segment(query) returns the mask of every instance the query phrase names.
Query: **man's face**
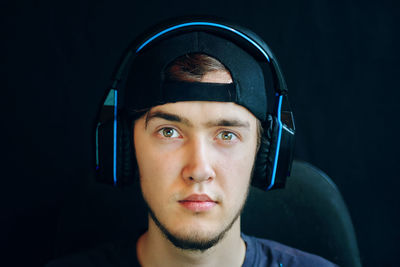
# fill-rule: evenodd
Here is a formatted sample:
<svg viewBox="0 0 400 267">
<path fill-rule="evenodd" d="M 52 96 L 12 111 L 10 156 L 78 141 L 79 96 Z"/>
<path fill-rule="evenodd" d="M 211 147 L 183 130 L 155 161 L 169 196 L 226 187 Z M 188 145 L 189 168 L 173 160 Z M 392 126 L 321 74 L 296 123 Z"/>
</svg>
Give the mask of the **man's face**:
<svg viewBox="0 0 400 267">
<path fill-rule="evenodd" d="M 256 118 L 245 108 L 233 103 L 193 101 L 172 103 L 154 107 L 144 116 L 135 122 L 134 131 L 134 145 L 139 168 L 142 193 L 152 213 L 152 217 L 162 230 L 175 238 L 188 244 L 205 243 L 222 236 L 238 218 L 246 198 L 257 146 L 257 125 Z"/>
</svg>

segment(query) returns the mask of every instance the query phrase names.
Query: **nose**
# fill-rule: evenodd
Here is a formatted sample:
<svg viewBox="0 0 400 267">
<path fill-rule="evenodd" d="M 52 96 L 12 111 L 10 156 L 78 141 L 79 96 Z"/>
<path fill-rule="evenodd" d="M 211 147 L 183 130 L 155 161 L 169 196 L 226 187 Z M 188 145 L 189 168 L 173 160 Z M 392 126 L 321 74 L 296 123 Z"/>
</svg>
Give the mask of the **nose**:
<svg viewBox="0 0 400 267">
<path fill-rule="evenodd" d="M 187 154 L 186 163 L 183 169 L 182 174 L 183 178 L 188 182 L 194 182 L 199 183 L 207 181 L 208 182 L 212 181 L 215 177 L 215 172 L 212 163 L 212 152 L 209 146 L 205 140 L 194 140 L 187 145 Z"/>
</svg>

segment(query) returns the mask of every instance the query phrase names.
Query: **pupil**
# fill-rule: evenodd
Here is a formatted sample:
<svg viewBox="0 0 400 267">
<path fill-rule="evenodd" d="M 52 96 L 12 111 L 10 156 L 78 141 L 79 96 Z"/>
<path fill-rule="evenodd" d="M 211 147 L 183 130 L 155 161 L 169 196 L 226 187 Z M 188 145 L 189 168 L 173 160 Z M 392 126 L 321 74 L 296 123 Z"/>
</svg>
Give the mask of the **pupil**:
<svg viewBox="0 0 400 267">
<path fill-rule="evenodd" d="M 163 133 L 165 137 L 171 137 L 173 134 L 173 132 L 171 128 L 167 128 L 163 130 Z"/>
<path fill-rule="evenodd" d="M 223 135 L 223 139 L 226 140 L 231 140 L 232 136 L 232 134 L 230 133 L 224 133 Z"/>
</svg>

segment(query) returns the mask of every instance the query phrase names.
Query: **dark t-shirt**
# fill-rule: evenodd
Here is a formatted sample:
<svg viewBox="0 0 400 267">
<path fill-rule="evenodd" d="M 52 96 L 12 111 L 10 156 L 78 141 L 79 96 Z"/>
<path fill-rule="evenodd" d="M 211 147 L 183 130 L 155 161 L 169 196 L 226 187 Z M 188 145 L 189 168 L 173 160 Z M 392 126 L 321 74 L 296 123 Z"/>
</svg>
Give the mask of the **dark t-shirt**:
<svg viewBox="0 0 400 267">
<path fill-rule="evenodd" d="M 246 253 L 243 267 L 333 267 L 338 265 L 336 265 L 318 256 L 295 249 L 270 240 L 257 238 L 242 234 L 242 237 L 246 244 Z M 50 262 L 46 267 L 68 267 L 72 266 L 77 267 L 112 267 L 110 266 L 127 267 L 140 266 L 137 260 L 136 253 L 136 242 L 132 243 L 128 243 L 115 245 L 108 245 L 102 246 L 84 253 L 75 254 L 71 256 Z"/>
<path fill-rule="evenodd" d="M 246 253 L 245 260 L 242 267 L 266 266 L 271 267 L 331 267 L 338 265 L 336 265 L 318 256 L 298 250 L 270 240 L 257 238 L 242 234 L 242 237 L 246 244 Z"/>
</svg>

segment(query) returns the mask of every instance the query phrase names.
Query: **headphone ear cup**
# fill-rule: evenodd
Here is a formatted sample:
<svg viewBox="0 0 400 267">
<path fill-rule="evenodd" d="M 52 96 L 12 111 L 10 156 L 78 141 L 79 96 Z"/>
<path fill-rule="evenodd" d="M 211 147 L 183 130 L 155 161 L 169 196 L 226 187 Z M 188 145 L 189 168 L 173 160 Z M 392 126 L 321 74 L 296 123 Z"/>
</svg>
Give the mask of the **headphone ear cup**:
<svg viewBox="0 0 400 267">
<path fill-rule="evenodd" d="M 263 190 L 267 190 L 271 183 L 273 169 L 273 165 L 275 161 L 276 150 L 277 146 L 278 136 L 278 127 L 277 118 L 268 113 L 267 119 L 262 126 L 264 131 L 261 136 L 260 144 L 255 161 L 252 181 L 252 185 L 259 188 Z"/>
<path fill-rule="evenodd" d="M 137 165 L 134 152 L 133 141 L 133 128 L 131 120 L 127 119 L 122 115 L 118 121 L 119 131 L 117 145 L 118 149 L 118 153 L 117 168 L 118 185 L 127 185 L 132 184 L 136 175 Z"/>
</svg>

